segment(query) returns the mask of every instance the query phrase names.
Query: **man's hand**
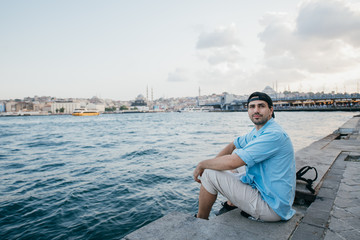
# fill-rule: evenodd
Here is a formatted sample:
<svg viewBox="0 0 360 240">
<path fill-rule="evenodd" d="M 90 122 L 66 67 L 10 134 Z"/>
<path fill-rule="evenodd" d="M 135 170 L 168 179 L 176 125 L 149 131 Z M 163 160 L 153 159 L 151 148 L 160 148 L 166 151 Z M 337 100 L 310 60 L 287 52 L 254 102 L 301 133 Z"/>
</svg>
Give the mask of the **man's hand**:
<svg viewBox="0 0 360 240">
<path fill-rule="evenodd" d="M 196 182 L 201 183 L 201 179 L 200 181 L 199 176 L 201 177 L 205 169 L 200 166 L 200 163 L 199 163 L 193 173 L 193 177 Z"/>
<path fill-rule="evenodd" d="M 220 156 L 215 158 L 202 161 L 199 163 L 193 173 L 193 177 L 196 182 L 201 183 L 201 180 L 199 179 L 199 175 L 201 177 L 205 169 L 209 169 L 221 171 L 228 170 L 233 170 L 246 164 L 245 163 L 237 154 L 231 154 L 233 155 L 228 155 Z"/>
</svg>

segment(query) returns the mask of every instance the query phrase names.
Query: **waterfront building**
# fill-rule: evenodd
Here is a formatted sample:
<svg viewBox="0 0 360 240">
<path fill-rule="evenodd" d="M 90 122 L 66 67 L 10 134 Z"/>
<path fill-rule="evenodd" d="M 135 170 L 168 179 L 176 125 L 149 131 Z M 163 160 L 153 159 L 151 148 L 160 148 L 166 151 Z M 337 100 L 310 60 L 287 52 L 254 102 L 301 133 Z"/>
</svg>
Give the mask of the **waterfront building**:
<svg viewBox="0 0 360 240">
<path fill-rule="evenodd" d="M 153 107 L 153 111 L 158 112 L 164 112 L 166 110 L 166 106 L 160 105 L 154 105 Z"/>
<path fill-rule="evenodd" d="M 133 106 L 137 106 L 135 107 L 142 106 L 147 106 L 147 103 L 145 97 L 141 94 L 139 95 L 138 95 L 134 102 L 130 105 Z"/>
<path fill-rule="evenodd" d="M 56 101 L 51 104 L 51 111 L 53 114 L 60 113 L 61 109 L 64 109 L 64 114 L 72 114 L 75 109 L 81 107 L 81 105 L 79 102 L 65 101 Z"/>
<path fill-rule="evenodd" d="M 6 110 L 6 106 L 5 102 L 0 102 L 0 113 L 3 112 L 7 111 Z"/>
<path fill-rule="evenodd" d="M 354 94 L 346 97 L 347 98 L 332 96 L 334 97 L 324 96 L 303 97 L 279 98 L 274 98 L 273 101 L 275 111 L 360 111 L 360 94 Z M 222 103 L 207 104 L 207 106 L 213 106 L 213 107 L 223 111 L 247 111 L 247 100 L 240 100 L 236 99 L 228 103 Z"/>
<path fill-rule="evenodd" d="M 131 107 L 136 110 L 136 109 L 140 111 L 149 111 L 149 106 L 148 108 L 147 103 L 145 98 L 141 93 L 135 100 L 135 101 L 131 103 Z"/>
<path fill-rule="evenodd" d="M 47 113 L 51 112 L 51 104 L 49 103 L 45 103 L 42 109 L 42 111 Z"/>
<path fill-rule="evenodd" d="M 37 111 L 38 112 L 42 111 L 43 107 L 44 107 L 45 103 L 37 101 L 33 101 L 33 111 Z"/>
<path fill-rule="evenodd" d="M 221 101 L 220 99 L 221 107 L 221 108 L 225 108 L 225 110 L 229 110 L 228 107 L 231 103 L 235 100 L 234 95 L 226 93 L 222 96 L 221 97 Z"/>
<path fill-rule="evenodd" d="M 105 106 L 104 104 L 100 104 L 88 103 L 85 107 L 86 109 L 91 110 L 96 110 L 100 112 L 104 112 L 105 110 Z"/>
<path fill-rule="evenodd" d="M 6 103 L 6 108 L 5 106 L 6 112 L 12 112 L 29 111 L 33 111 L 33 104 L 32 102 L 16 101 L 10 101 Z"/>
<path fill-rule="evenodd" d="M 6 112 L 16 112 L 16 102 L 14 101 L 9 101 L 5 103 L 7 104 L 6 105 L 5 108 Z"/>
</svg>

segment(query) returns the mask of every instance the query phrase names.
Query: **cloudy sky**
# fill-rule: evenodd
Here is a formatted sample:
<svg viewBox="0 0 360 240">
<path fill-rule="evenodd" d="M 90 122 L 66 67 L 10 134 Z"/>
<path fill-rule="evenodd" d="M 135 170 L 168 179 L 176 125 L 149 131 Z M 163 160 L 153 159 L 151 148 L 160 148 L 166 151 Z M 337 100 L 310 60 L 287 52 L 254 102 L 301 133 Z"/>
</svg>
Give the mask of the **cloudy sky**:
<svg viewBox="0 0 360 240">
<path fill-rule="evenodd" d="M 360 2 L 356 0 L 312 0 L 308 1 L 290 0 L 249 1 L 245 0 L 113 0 L 102 1 L 88 0 L 35 1 L 29 0 L 0 0 L 0 99 L 11 99 L 37 95 L 44 96 L 89 98 L 95 96 L 117 100 L 132 100 L 139 94 L 146 95 L 147 85 L 150 93 L 152 88 L 154 98 L 196 96 L 200 86 L 202 95 L 226 92 L 237 94 L 248 94 L 255 90 L 261 90 L 268 85 L 280 91 L 289 90 L 293 91 L 358 92 L 360 82 Z"/>
</svg>

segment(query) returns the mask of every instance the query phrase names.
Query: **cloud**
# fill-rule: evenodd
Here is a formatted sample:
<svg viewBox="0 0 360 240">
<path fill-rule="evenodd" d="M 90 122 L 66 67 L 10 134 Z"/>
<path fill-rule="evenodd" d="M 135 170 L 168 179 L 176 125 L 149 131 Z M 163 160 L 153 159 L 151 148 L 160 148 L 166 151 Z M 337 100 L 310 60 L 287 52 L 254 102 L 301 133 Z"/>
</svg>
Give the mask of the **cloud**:
<svg viewBox="0 0 360 240">
<path fill-rule="evenodd" d="M 258 34 L 258 38 L 263 45 L 263 55 L 252 63 L 253 59 L 245 58 L 245 52 L 249 54 L 246 47 L 241 44 L 242 31 L 235 24 L 219 27 L 210 32 L 200 34 L 196 46 L 196 52 L 201 62 L 206 64 L 195 78 L 202 84 L 208 84 L 224 91 L 241 93 L 262 89 L 267 85 L 272 86 L 276 81 L 279 91 L 289 86 L 293 90 L 304 90 L 321 91 L 325 89 L 331 91 L 335 83 L 341 82 L 343 86 L 348 78 L 354 90 L 354 79 L 360 79 L 360 8 L 346 1 L 338 0 L 305 0 L 299 5 L 296 15 L 280 12 L 271 12 L 264 15 L 260 20 L 263 30 Z"/>
<path fill-rule="evenodd" d="M 237 75 L 239 73 L 243 73 L 240 63 L 245 60 L 244 59 L 241 53 L 241 49 L 240 33 L 235 24 L 229 24 L 231 25 L 217 27 L 211 32 L 201 33 L 196 44 L 196 55 L 200 61 L 197 69 L 192 71 L 188 69 L 177 68 L 174 72 L 169 73 L 167 80 L 169 82 L 187 82 L 196 81 L 204 86 L 208 84 L 218 87 L 220 86 L 226 88 L 233 85 L 239 79 Z"/>
<path fill-rule="evenodd" d="M 211 85 L 221 92 L 228 91 L 231 89 L 235 92 L 239 92 L 239 90 L 246 79 L 246 74 L 243 68 L 243 63 L 245 59 L 242 53 L 241 33 L 235 24 L 229 24 L 231 25 L 218 27 L 211 32 L 200 34 L 198 41 L 196 45 L 197 53 L 198 58 L 204 63 L 206 64 L 201 70 L 197 71 L 197 75 L 198 83 L 202 86 Z"/>
<path fill-rule="evenodd" d="M 261 22 L 264 26 L 264 30 L 259 34 L 259 38 L 264 44 L 264 53 L 265 51 L 264 65 L 274 70 L 294 70 L 298 72 L 316 73 L 333 73 L 341 71 L 346 71 L 358 66 L 360 62 L 360 11 L 343 1 L 333 0 L 304 1 L 299 9 L 298 17 L 291 19 L 287 14 L 272 13 L 265 15 Z"/>
<path fill-rule="evenodd" d="M 170 72 L 168 75 L 167 81 L 170 82 L 184 82 L 188 81 L 188 72 L 183 69 L 177 68 L 174 72 Z"/>
<path fill-rule="evenodd" d="M 235 63 L 240 61 L 244 61 L 244 57 L 241 54 L 241 52 L 239 48 L 235 46 L 229 46 L 227 47 L 217 48 L 213 48 L 209 50 L 205 51 L 199 51 L 198 54 L 199 57 L 206 60 L 209 64 L 213 65 L 217 65 L 223 63 Z"/>
<path fill-rule="evenodd" d="M 217 65 L 219 66 L 209 68 L 205 68 L 198 71 L 196 77 L 201 88 L 205 90 L 210 86 L 212 88 L 216 87 L 216 92 L 224 92 L 239 93 L 243 91 L 243 87 L 248 84 L 248 75 L 241 68 L 235 67 L 231 67 L 223 65 Z"/>
<path fill-rule="evenodd" d="M 261 82 L 264 85 L 268 85 L 270 86 L 274 84 L 272 83 L 280 82 L 284 83 L 297 82 L 302 81 L 308 78 L 308 74 L 306 72 L 296 69 L 289 68 L 287 69 L 275 69 L 270 67 L 264 66 L 253 74 L 250 78 L 253 82 L 257 82 L 257 83 Z"/>
<path fill-rule="evenodd" d="M 216 47 L 222 47 L 233 46 L 233 45 L 237 46 L 241 45 L 241 42 L 239 37 L 239 33 L 237 29 L 235 24 L 231 24 L 230 26 L 223 27 L 223 26 L 216 28 L 213 32 L 203 33 L 200 34 L 196 47 L 198 49 L 204 49 Z"/>
<path fill-rule="evenodd" d="M 360 45 L 360 11 L 356 10 L 350 5 L 348 5 L 346 1 L 334 0 L 330 1 L 326 0 L 320 0 L 314 1 L 302 5 L 296 21 L 297 25 L 296 33 L 301 36 L 321 38 L 329 40 L 330 39 L 341 39 L 350 44 L 359 47 Z"/>
<path fill-rule="evenodd" d="M 244 58 L 241 53 L 241 49 L 242 45 L 240 39 L 241 34 L 235 24 L 229 24 L 231 25 L 217 27 L 214 31 L 207 33 L 201 33 L 198 40 L 197 45 L 196 43 L 197 54 L 200 59 L 207 61 L 211 65 L 220 65 L 227 64 L 229 65 L 238 63 L 240 61 L 244 61 Z"/>
</svg>

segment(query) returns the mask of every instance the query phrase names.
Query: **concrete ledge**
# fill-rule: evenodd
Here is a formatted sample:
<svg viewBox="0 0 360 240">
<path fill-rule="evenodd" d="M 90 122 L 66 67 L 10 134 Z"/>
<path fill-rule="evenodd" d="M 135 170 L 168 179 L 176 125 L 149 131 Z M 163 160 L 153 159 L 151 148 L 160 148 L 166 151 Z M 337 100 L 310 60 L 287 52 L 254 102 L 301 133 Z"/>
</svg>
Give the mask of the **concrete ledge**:
<svg viewBox="0 0 360 240">
<path fill-rule="evenodd" d="M 351 134 L 356 133 L 358 129 L 357 130 L 358 124 L 358 118 L 355 117 L 349 120 L 345 123 L 339 128 L 339 133 L 343 135 L 347 134 Z"/>
<path fill-rule="evenodd" d="M 339 188 L 343 178 L 344 172 L 346 165 L 345 159 L 348 157 L 348 153 L 341 153 L 325 177 L 321 188 L 316 197 L 316 200 L 311 204 L 307 210 L 305 215 L 298 227 L 295 231 L 291 239 L 324 239 L 327 232 L 329 233 L 328 238 L 333 239 L 342 239 L 340 238 L 331 238 L 336 236 L 334 234 L 332 237 L 333 232 L 328 232 L 329 226 L 329 222 L 333 214 L 335 200 L 339 198 Z M 343 229 L 336 229 L 336 222 L 337 218 L 333 220 L 332 231 L 343 231 Z M 357 197 L 359 193 L 357 191 L 356 195 Z M 354 238 L 348 238 L 351 239 L 356 239 Z M 344 216 L 340 216 L 340 218 Z"/>
<path fill-rule="evenodd" d="M 328 174 L 329 169 L 333 167 L 337 158 L 346 158 L 348 154 L 341 154 L 344 152 L 357 152 L 360 138 L 359 139 L 360 117 L 353 117 L 341 126 L 338 130 L 302 149 L 296 152 L 296 167 L 297 171 L 304 166 L 316 167 L 318 174 L 318 179 L 313 183 L 313 187 L 315 190 L 315 194 L 313 194 L 305 187 L 306 183 L 302 181 L 297 181 L 296 192 L 296 202 L 301 203 L 314 201 L 324 181 L 325 176 Z M 306 178 L 313 179 L 315 175 L 313 171 L 310 171 L 303 176 Z M 332 171 L 332 175 L 342 175 L 343 169 L 342 170 Z M 331 182 L 327 183 L 331 185 Z"/>
<path fill-rule="evenodd" d="M 288 239 L 304 215 L 299 212 L 290 220 L 273 223 L 267 223 L 251 220 L 241 216 L 240 211 L 236 209 L 209 220 L 209 221 L 196 218 L 187 214 L 177 212 L 171 213 L 156 221 L 128 235 L 123 239 L 128 240 L 136 240 L 140 239 L 157 240 L 165 239 L 180 240 L 189 239 L 194 240 L 201 239 L 222 239 L 226 238 L 227 240 L 238 239 L 279 239 L 277 240 Z"/>
<path fill-rule="evenodd" d="M 209 222 L 231 226 L 233 231 L 237 233 L 237 238 L 233 239 L 239 239 L 239 237 L 242 239 L 288 239 L 303 217 L 302 211 L 295 208 L 297 212 L 289 221 L 271 222 L 263 222 L 251 220 L 240 215 L 240 210 L 238 209 L 228 212 L 210 220 Z M 249 236 L 248 238 L 244 236 Z M 243 234 L 246 233 L 246 235 Z"/>
</svg>

